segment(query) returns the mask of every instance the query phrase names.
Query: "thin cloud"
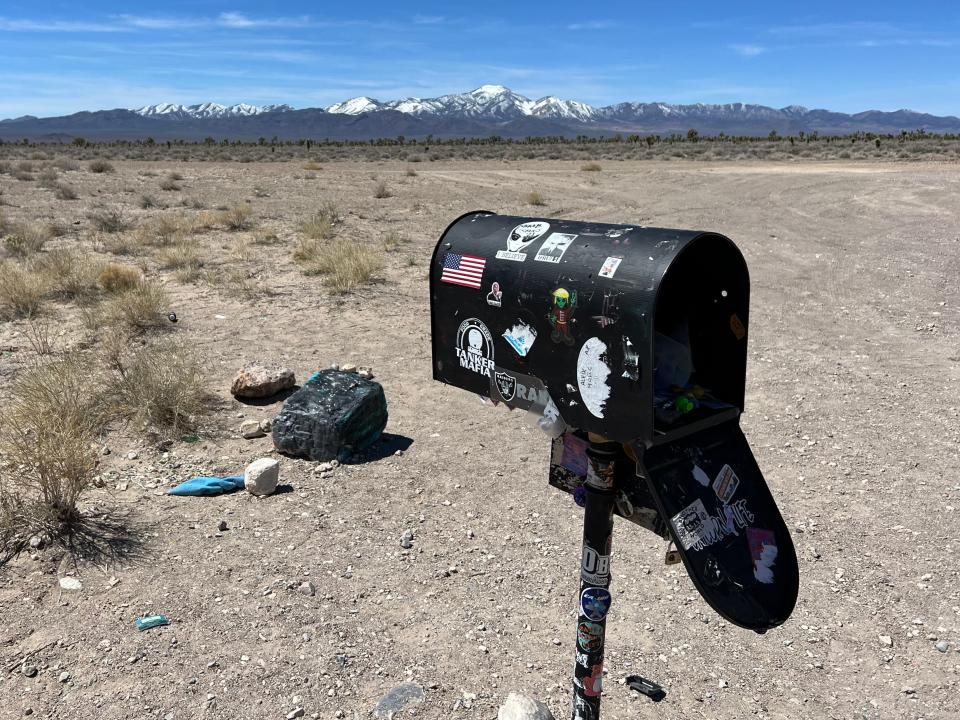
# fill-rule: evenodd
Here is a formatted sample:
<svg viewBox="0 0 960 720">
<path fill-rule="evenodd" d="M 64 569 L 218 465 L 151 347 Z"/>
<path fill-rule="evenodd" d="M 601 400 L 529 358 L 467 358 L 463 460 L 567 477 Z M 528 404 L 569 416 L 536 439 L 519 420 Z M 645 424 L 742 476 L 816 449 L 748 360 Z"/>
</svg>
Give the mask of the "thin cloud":
<svg viewBox="0 0 960 720">
<path fill-rule="evenodd" d="M 418 14 L 413 17 L 413 23 L 420 25 L 435 25 L 447 23 L 447 18 L 442 16 L 420 15 Z"/>
<path fill-rule="evenodd" d="M 728 47 L 741 56 L 749 58 L 757 56 L 767 51 L 767 48 L 762 46 L 750 44 L 732 44 Z"/>
<path fill-rule="evenodd" d="M 574 23 L 567 26 L 568 30 L 578 31 L 585 30 L 598 30 L 607 29 L 613 27 L 614 25 L 613 21 L 607 20 L 593 20 L 589 21 Z"/>
<path fill-rule="evenodd" d="M 111 24 L 68 21 L 42 21 L 4 18 L 0 17 L 0 31 L 17 32 L 48 32 L 77 33 L 120 32 L 125 29 Z"/>
</svg>

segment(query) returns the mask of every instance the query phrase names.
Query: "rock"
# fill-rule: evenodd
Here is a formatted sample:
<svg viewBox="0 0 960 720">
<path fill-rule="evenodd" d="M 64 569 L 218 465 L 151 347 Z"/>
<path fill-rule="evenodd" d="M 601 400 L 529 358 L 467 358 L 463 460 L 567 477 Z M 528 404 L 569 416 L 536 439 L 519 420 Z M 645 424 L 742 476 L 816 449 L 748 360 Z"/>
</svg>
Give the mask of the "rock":
<svg viewBox="0 0 960 720">
<path fill-rule="evenodd" d="M 245 364 L 239 371 L 231 384 L 231 392 L 235 397 L 254 398 L 269 397 L 295 385 L 295 376 L 293 370 L 277 365 L 270 365 L 257 362 Z"/>
<path fill-rule="evenodd" d="M 38 674 L 38 670 L 36 666 L 30 661 L 24 661 L 21 666 L 21 672 L 25 677 L 32 678 Z"/>
<path fill-rule="evenodd" d="M 505 701 L 498 711 L 497 720 L 554 720 L 554 716 L 546 705 L 537 699 L 524 695 L 511 692 L 507 697 Z"/>
<path fill-rule="evenodd" d="M 301 707 L 297 707 L 286 715 L 287 720 L 295 720 L 296 718 L 300 718 L 304 716 L 305 710 Z"/>
<path fill-rule="evenodd" d="M 259 426 L 261 430 L 265 433 L 269 433 L 272 428 L 272 420 L 268 418 L 259 422 Z"/>
<path fill-rule="evenodd" d="M 355 374 L 332 370 L 325 370 L 314 374 L 300 389 L 288 398 L 273 422 L 272 434 L 275 447 L 282 452 L 312 460 L 329 461 L 348 456 L 373 444 L 380 436 L 387 422 L 387 406 L 382 387 L 379 383 L 360 378 Z"/>
<path fill-rule="evenodd" d="M 949 643 L 946 641 L 940 641 L 936 643 L 935 647 L 938 651 L 942 653 L 946 653 L 949 649 Z"/>
<path fill-rule="evenodd" d="M 70 679 L 70 673 L 66 671 L 59 673 L 58 679 L 60 683 L 67 683 Z"/>
<path fill-rule="evenodd" d="M 83 586 L 82 582 L 78 579 L 73 577 L 61 577 L 59 580 L 59 584 L 62 589 L 72 591 L 77 590 L 81 590 Z"/>
<path fill-rule="evenodd" d="M 881 644 L 887 647 L 892 647 L 893 643 L 892 637 L 888 635 L 878 635 L 878 638 Z"/>
<path fill-rule="evenodd" d="M 350 373 L 354 373 L 357 371 L 357 367 L 355 364 L 347 363 L 340 366 L 340 371 Z"/>
<path fill-rule="evenodd" d="M 263 496 L 272 494 L 276 489 L 279 479 L 279 461 L 269 458 L 261 458 L 248 465 L 244 472 L 244 485 L 247 491 L 254 495 Z"/>
<path fill-rule="evenodd" d="M 357 371 L 360 377 L 368 379 L 373 379 L 374 375 L 372 368 L 360 366 Z"/>
<path fill-rule="evenodd" d="M 413 547 L 413 543 L 414 535 L 412 531 L 408 529 L 403 534 L 400 541 L 400 546 L 405 549 L 409 549 Z"/>
<path fill-rule="evenodd" d="M 228 525 L 226 521 L 225 520 L 221 520 L 218 525 L 218 531 L 223 532 L 227 530 L 228 529 Z"/>
<path fill-rule="evenodd" d="M 382 697 L 375 708 L 374 713 L 378 718 L 383 718 L 388 720 L 408 706 L 422 701 L 424 697 L 423 689 L 417 684 L 413 682 L 405 682 L 393 688 Z"/>
<path fill-rule="evenodd" d="M 43 545 L 43 538 L 37 535 L 33 535 L 29 540 L 29 546 L 33 549 L 40 549 Z"/>
<path fill-rule="evenodd" d="M 252 439 L 265 437 L 266 433 L 262 428 L 260 424 L 257 420 L 246 420 L 241 424 L 240 429 L 241 436 L 245 439 Z"/>
<path fill-rule="evenodd" d="M 300 593 L 307 596 L 314 596 L 316 591 L 315 585 L 309 581 L 305 581 L 298 588 Z"/>
<path fill-rule="evenodd" d="M 132 460 L 136 460 L 139 456 L 138 452 L 134 451 L 131 451 L 126 454 L 127 459 Z"/>
</svg>

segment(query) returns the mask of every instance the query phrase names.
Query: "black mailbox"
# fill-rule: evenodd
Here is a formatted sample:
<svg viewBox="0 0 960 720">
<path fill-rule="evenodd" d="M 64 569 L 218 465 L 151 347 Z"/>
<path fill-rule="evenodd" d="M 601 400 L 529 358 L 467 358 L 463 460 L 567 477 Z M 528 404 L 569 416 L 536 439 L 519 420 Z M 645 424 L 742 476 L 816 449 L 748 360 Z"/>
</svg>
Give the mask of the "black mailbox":
<svg viewBox="0 0 960 720">
<path fill-rule="evenodd" d="M 731 240 L 716 233 L 509 216 L 474 211 L 449 225 L 435 249 L 430 278 L 434 378 L 503 404 L 540 413 L 556 428 L 549 483 L 582 499 L 585 490 L 601 488 L 615 499 L 612 511 L 673 540 L 698 590 L 720 614 L 737 624 L 762 632 L 785 621 L 794 608 L 798 587 L 797 561 L 790 536 L 738 423 L 744 405 L 749 309 L 749 279 L 745 259 Z M 589 571 L 585 542 L 583 580 L 599 577 Z M 586 675 L 574 682 L 587 698 Z"/>
</svg>

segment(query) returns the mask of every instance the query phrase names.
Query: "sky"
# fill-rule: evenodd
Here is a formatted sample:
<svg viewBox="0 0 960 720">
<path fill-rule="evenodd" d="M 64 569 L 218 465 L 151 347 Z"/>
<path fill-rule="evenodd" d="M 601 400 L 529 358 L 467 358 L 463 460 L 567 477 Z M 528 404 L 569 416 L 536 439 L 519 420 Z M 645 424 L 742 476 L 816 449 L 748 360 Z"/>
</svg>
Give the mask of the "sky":
<svg viewBox="0 0 960 720">
<path fill-rule="evenodd" d="M 320 107 L 360 95 L 386 100 L 468 91 L 483 84 L 502 84 L 532 99 L 553 95 L 599 106 L 624 101 L 687 103 L 747 102 L 779 107 L 795 105 L 849 112 L 906 108 L 941 115 L 960 115 L 960 3 L 864 1 L 784 3 L 686 2 L 522 3 L 491 0 L 480 3 L 365 0 L 351 3 L 289 1 L 282 3 L 183 1 L 117 3 L 102 0 L 33 2 L 0 0 L 0 118 L 29 115 L 46 116 L 159 103 L 287 103 L 297 108 Z"/>
</svg>

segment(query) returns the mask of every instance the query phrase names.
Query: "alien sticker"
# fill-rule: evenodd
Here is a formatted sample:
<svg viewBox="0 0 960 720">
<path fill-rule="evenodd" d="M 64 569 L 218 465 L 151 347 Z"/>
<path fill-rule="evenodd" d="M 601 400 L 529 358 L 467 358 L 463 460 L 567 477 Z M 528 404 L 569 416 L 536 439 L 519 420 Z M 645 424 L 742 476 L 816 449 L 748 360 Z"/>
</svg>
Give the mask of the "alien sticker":
<svg viewBox="0 0 960 720">
<path fill-rule="evenodd" d="M 519 225 L 513 228 L 507 240 L 507 250 L 497 251 L 496 255 L 498 259 L 524 262 L 528 256 L 523 252 L 527 247 L 546 233 L 550 227 L 549 223 L 541 221 L 531 221 Z"/>
<path fill-rule="evenodd" d="M 562 342 L 568 346 L 572 346 L 575 342 L 570 329 L 571 317 L 577 305 L 577 296 L 576 291 L 570 292 L 563 288 L 557 288 L 552 295 L 552 306 L 548 318 L 553 330 L 551 334 L 551 339 L 555 344 Z"/>
</svg>

